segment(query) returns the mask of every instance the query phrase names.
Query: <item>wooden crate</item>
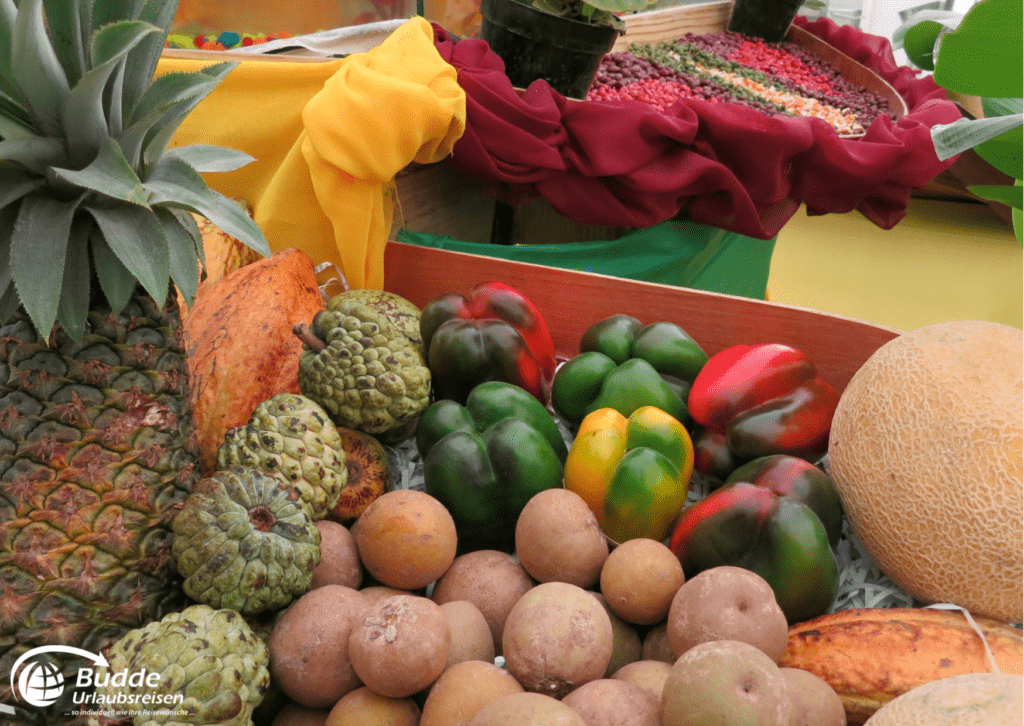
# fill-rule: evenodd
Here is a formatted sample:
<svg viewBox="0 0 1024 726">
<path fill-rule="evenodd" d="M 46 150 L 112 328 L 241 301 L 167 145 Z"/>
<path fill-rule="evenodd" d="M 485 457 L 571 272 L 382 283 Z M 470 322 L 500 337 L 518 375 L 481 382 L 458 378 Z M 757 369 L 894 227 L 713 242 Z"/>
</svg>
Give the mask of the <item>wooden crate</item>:
<svg viewBox="0 0 1024 726">
<path fill-rule="evenodd" d="M 853 375 L 878 347 L 902 333 L 898 330 L 804 308 L 733 296 L 504 260 L 495 258 L 390 242 L 385 251 L 385 289 L 401 295 L 421 307 L 438 295 L 448 291 L 468 292 L 475 283 L 496 279 L 516 287 L 539 307 L 553 336 L 558 356 L 566 359 L 578 353 L 578 341 L 589 325 L 613 314 L 627 313 L 646 323 L 668 320 L 681 326 L 711 355 L 731 345 L 770 342 L 787 344 L 805 352 L 816 365 L 822 378 L 842 392 Z"/>
</svg>

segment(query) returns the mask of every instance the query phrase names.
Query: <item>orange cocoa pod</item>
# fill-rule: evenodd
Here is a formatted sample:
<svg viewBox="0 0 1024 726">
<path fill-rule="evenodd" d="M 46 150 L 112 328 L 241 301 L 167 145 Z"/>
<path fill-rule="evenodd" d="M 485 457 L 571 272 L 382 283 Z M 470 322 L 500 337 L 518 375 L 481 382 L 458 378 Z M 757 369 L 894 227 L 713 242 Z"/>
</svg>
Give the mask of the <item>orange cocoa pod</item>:
<svg viewBox="0 0 1024 726">
<path fill-rule="evenodd" d="M 864 608 L 845 610 L 825 615 L 791 626 L 786 650 L 779 665 L 809 671 L 829 683 L 842 699 L 849 724 L 861 724 L 885 703 L 917 686 L 952 675 L 993 671 L 992 665 L 982 640 L 962 611 L 925 608 Z M 973 620 L 983 634 L 999 670 L 1004 673 L 1021 674 L 1024 655 L 1021 630 L 1000 620 L 972 615 Z"/>
<path fill-rule="evenodd" d="M 314 315 L 324 307 L 312 261 L 305 252 L 290 247 L 231 272 L 218 281 L 203 288 L 183 321 L 190 380 L 190 397 L 200 448 L 200 469 L 205 476 L 216 470 L 216 456 L 228 429 L 247 423 L 257 404 L 279 393 L 298 393 L 298 363 L 303 343 L 291 332 L 294 323 L 311 321 Z"/>
</svg>

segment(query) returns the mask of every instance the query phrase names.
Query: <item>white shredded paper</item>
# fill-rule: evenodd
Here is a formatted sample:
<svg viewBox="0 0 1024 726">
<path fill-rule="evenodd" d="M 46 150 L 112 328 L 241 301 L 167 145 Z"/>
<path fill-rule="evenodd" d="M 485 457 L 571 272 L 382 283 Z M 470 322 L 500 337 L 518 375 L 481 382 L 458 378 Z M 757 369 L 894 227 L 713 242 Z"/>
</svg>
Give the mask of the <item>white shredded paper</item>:
<svg viewBox="0 0 1024 726">
<path fill-rule="evenodd" d="M 878 567 L 864 550 L 851 530 L 849 523 L 845 518 L 841 538 L 835 550 L 839 571 L 839 579 L 837 596 L 829 612 L 858 608 L 921 607 L 914 599 L 895 585 Z M 393 472 L 392 483 L 393 488 L 424 490 L 423 465 L 413 437 L 386 447 Z M 710 491 L 710 480 L 698 472 L 694 471 L 686 504 L 692 504 L 704 498 Z M 573 434 L 563 419 L 554 416 L 568 447 L 572 443 Z M 827 456 L 822 467 L 827 471 Z"/>
</svg>

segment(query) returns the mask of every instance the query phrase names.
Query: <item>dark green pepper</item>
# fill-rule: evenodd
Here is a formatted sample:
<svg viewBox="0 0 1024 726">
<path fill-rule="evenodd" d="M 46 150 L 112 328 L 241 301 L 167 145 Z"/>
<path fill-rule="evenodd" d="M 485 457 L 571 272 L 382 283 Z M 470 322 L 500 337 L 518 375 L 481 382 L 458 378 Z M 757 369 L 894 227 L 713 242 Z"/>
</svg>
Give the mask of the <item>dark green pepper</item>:
<svg viewBox="0 0 1024 726">
<path fill-rule="evenodd" d="M 559 368 L 552 387 L 551 403 L 557 413 L 576 425 L 590 412 L 607 407 L 613 408 L 627 417 L 641 405 L 654 405 L 681 421 L 688 419 L 686 400 L 690 384 L 708 359 L 702 348 L 678 325 L 668 322 L 656 322 L 646 326 L 631 316 L 622 314 L 611 316 L 592 325 L 581 337 L 579 354 Z"/>
<path fill-rule="evenodd" d="M 835 598 L 838 588 L 838 566 L 833 549 L 839 540 L 842 524 L 841 502 L 830 478 L 811 464 L 796 457 L 777 455 L 752 461 L 735 471 L 729 482 L 700 501 L 682 510 L 668 544 L 680 560 L 687 578 L 712 567 L 727 565 L 743 567 L 759 574 L 772 586 L 777 601 L 791 623 L 809 619 L 827 611 Z"/>
<path fill-rule="evenodd" d="M 563 468 L 568 449 L 553 418 L 538 400 L 522 388 L 505 382 L 489 381 L 478 385 L 471 390 L 464 406 L 448 398 L 434 403 L 423 412 L 417 426 L 417 445 L 424 462 L 425 490 L 447 507 L 453 518 L 463 549 L 486 548 L 506 549 L 512 544 L 516 521 L 527 501 L 539 491 L 562 486 Z"/>
</svg>

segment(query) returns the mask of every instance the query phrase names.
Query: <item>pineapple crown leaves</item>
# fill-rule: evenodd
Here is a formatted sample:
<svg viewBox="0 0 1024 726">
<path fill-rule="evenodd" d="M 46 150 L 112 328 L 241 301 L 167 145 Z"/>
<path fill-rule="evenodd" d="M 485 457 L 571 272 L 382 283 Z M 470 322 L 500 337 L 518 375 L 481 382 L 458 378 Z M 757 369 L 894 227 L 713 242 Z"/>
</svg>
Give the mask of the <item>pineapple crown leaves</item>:
<svg viewBox="0 0 1024 726">
<path fill-rule="evenodd" d="M 198 262 L 204 262 L 201 233 L 190 213 L 198 213 L 263 255 L 271 254 L 261 230 L 238 204 L 208 187 L 200 173 L 231 171 L 251 162 L 253 157 L 234 150 L 201 144 L 171 149 L 170 142 L 179 125 L 237 64 L 216 63 L 191 73 L 173 72 L 154 77 L 160 54 L 177 8 L 177 0 L 0 0 L 0 325 L 21 305 L 44 340 L 57 324 L 77 342 L 83 338 L 94 280 L 115 313 L 122 311 L 137 284 L 160 303 L 166 300 L 172 282 L 191 303 L 199 282 Z"/>
</svg>

